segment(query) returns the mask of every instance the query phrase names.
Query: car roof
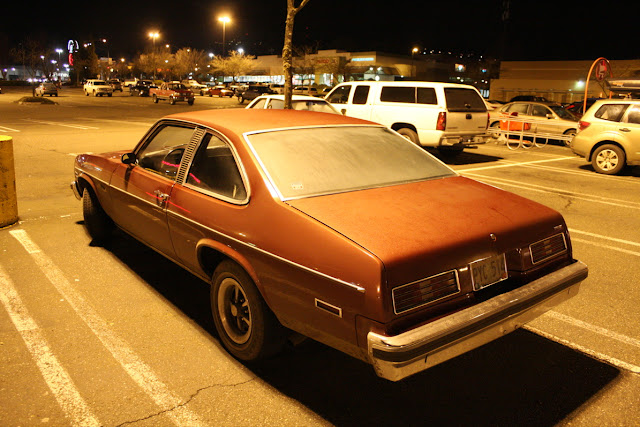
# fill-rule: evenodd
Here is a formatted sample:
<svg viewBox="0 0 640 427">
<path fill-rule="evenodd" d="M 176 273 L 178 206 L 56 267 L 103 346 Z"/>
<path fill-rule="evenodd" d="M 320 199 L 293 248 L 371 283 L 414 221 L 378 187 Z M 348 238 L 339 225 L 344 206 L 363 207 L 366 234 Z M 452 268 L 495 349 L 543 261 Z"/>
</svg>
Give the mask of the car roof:
<svg viewBox="0 0 640 427">
<path fill-rule="evenodd" d="M 327 101 L 322 98 L 312 96 L 304 95 L 292 95 L 292 100 L 311 100 L 318 101 L 316 100 Z M 268 95 L 263 95 L 255 99 L 261 98 L 262 99 L 275 99 L 284 100 L 284 95 L 282 94 L 272 94 Z"/>
<path fill-rule="evenodd" d="M 276 109 L 246 109 L 225 109 L 193 111 L 174 114 L 164 117 L 164 119 L 182 120 L 196 123 L 219 130 L 225 129 L 237 134 L 241 134 L 254 131 L 269 130 L 288 128 L 341 125 L 369 125 L 382 126 L 377 123 L 336 114 L 294 110 Z"/>
</svg>

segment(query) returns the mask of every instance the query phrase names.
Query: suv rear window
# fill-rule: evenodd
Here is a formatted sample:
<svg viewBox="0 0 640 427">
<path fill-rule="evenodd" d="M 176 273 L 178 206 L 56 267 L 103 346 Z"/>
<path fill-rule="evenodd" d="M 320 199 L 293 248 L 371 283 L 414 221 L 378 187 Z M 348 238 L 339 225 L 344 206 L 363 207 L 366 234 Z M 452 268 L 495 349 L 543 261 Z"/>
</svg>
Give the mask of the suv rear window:
<svg viewBox="0 0 640 427">
<path fill-rule="evenodd" d="M 629 104 L 604 104 L 598 109 L 594 115 L 597 118 L 610 121 L 619 122 L 622 116 L 626 110 Z"/>
<path fill-rule="evenodd" d="M 459 88 L 445 88 L 444 91 L 448 110 L 456 112 L 477 112 L 488 111 L 483 100 L 477 92 L 471 89 Z"/>
</svg>

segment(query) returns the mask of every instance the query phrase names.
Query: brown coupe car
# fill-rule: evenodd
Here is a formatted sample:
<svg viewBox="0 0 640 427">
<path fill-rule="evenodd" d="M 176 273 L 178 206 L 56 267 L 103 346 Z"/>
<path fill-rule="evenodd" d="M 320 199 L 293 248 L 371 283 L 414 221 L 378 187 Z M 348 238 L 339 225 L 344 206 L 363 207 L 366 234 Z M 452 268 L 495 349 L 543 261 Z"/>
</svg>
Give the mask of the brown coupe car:
<svg viewBox="0 0 640 427">
<path fill-rule="evenodd" d="M 169 115 L 156 123 L 133 150 L 76 157 L 72 189 L 82 202 L 86 229 L 95 242 L 106 241 L 115 225 L 211 284 L 211 306 L 220 339 L 229 352 L 242 361 L 255 361 L 276 353 L 294 330 L 372 364 L 379 376 L 392 380 L 402 379 L 504 335 L 577 293 L 580 282 L 587 277 L 587 266 L 574 259 L 566 223 L 558 212 L 527 199 L 463 177 L 397 133 L 378 124 L 339 115 L 303 111 L 246 109 L 201 111 Z"/>
</svg>

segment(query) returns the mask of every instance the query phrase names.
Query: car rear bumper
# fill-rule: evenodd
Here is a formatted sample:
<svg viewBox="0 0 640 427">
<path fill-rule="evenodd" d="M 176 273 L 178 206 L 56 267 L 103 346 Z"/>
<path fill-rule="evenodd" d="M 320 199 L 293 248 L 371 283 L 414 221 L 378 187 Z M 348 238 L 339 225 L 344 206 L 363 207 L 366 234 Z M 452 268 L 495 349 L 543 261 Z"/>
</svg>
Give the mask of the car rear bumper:
<svg viewBox="0 0 640 427">
<path fill-rule="evenodd" d="M 367 337 L 369 360 L 379 376 L 393 381 L 397 381 L 464 353 L 509 333 L 577 294 L 580 284 L 588 275 L 587 265 L 577 261 L 572 264 L 514 290 L 414 329 L 398 335 L 389 337 L 370 332 Z"/>
</svg>

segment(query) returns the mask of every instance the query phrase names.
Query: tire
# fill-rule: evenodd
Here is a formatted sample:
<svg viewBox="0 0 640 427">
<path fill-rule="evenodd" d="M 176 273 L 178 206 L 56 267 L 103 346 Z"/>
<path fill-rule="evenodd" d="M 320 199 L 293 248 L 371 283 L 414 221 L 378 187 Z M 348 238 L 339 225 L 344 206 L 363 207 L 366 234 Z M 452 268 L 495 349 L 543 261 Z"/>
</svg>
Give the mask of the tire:
<svg viewBox="0 0 640 427">
<path fill-rule="evenodd" d="M 500 122 L 498 121 L 495 122 L 490 124 L 489 128 L 496 130 L 500 130 Z M 500 133 L 497 132 L 493 133 L 492 131 L 491 136 L 492 138 L 497 139 L 500 137 Z"/>
<path fill-rule="evenodd" d="M 158 103 L 159 101 L 156 95 L 154 93 L 153 97 L 153 101 L 154 103 Z"/>
<path fill-rule="evenodd" d="M 257 288 L 249 276 L 239 265 L 232 261 L 226 260 L 217 267 L 213 275 L 210 298 L 214 322 L 222 344 L 233 356 L 243 361 L 250 362 L 260 361 L 280 351 L 286 339 L 286 330 L 278 321 L 265 302 Z"/>
<path fill-rule="evenodd" d="M 239 97 L 239 103 L 242 104 L 243 104 L 245 100 L 244 97 Z"/>
<path fill-rule="evenodd" d="M 175 101 L 174 97 L 171 96 L 169 99 L 169 103 L 172 105 L 175 105 L 176 101 Z"/>
<path fill-rule="evenodd" d="M 397 130 L 398 133 L 413 143 L 419 146 L 420 146 L 419 141 L 419 139 L 417 133 L 411 129 L 407 128 L 402 128 Z"/>
<path fill-rule="evenodd" d="M 98 95 L 96 91 L 94 89 L 93 94 L 94 95 L 92 96 L 97 97 L 97 95 Z"/>
<path fill-rule="evenodd" d="M 114 228 L 114 224 L 110 217 L 105 213 L 92 190 L 88 188 L 85 188 L 82 195 L 83 209 L 84 225 L 88 234 L 94 243 L 102 244 L 108 241 Z"/>
<path fill-rule="evenodd" d="M 575 129 L 570 129 L 564 132 L 565 137 L 571 135 L 569 136 L 575 137 L 577 130 Z M 568 147 L 570 146 L 571 142 L 571 140 L 563 140 L 564 145 Z"/>
<path fill-rule="evenodd" d="M 194 99 L 191 99 L 187 101 L 188 103 L 188 105 L 192 106 L 194 103 Z"/>
<path fill-rule="evenodd" d="M 89 94 L 86 90 L 85 92 L 85 95 L 88 96 L 89 96 Z"/>
<path fill-rule="evenodd" d="M 108 97 L 112 97 L 112 93 L 108 93 L 110 94 L 107 94 Z"/>
<path fill-rule="evenodd" d="M 624 150 L 619 146 L 611 144 L 606 144 L 597 148 L 592 155 L 591 162 L 595 171 L 602 174 L 612 175 L 617 174 L 625 168 L 626 156 Z"/>
</svg>

